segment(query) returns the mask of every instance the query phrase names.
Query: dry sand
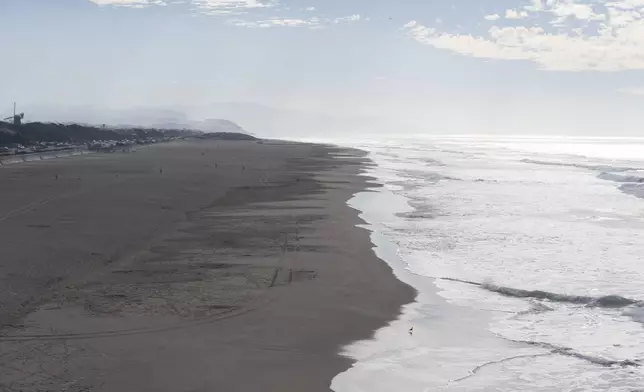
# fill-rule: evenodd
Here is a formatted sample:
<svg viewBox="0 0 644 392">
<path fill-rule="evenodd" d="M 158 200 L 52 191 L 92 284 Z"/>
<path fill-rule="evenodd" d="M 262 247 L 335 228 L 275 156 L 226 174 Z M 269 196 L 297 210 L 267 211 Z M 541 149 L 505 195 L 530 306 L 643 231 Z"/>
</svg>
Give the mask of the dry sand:
<svg viewBox="0 0 644 392">
<path fill-rule="evenodd" d="M 364 159 L 330 157 L 338 149 L 319 145 L 267 142 L 185 142 L 151 146 L 132 153 L 101 154 L 0 167 L 0 239 L 0 325 L 0 391 L 205 391 L 328 391 L 331 378 L 351 365 L 349 360 L 337 354 L 342 345 L 365 338 L 397 316 L 401 305 L 413 300 L 413 290 L 396 280 L 388 266 L 374 255 L 367 231 L 358 227 L 357 213 L 345 205 L 351 195 L 365 187 L 365 178 L 357 176 Z"/>
</svg>

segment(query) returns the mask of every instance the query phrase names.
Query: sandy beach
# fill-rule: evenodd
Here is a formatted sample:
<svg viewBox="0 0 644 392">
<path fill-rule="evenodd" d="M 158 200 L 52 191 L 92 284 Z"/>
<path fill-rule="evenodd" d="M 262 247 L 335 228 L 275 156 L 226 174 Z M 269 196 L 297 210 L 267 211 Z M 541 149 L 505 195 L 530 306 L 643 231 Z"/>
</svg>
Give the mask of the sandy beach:
<svg viewBox="0 0 644 392">
<path fill-rule="evenodd" d="M 356 227 L 361 221 L 345 201 L 366 186 L 366 177 L 357 176 L 366 161 L 359 153 L 321 145 L 272 142 L 185 141 L 152 146 L 130 153 L 98 154 L 0 167 L 0 235 L 2 242 L 0 269 L 0 391 L 328 391 L 332 378 L 352 365 L 337 353 L 344 344 L 370 337 L 374 331 L 396 318 L 402 305 L 414 299 L 414 291 L 394 277 L 389 267 L 374 255 L 367 230 Z M 352 156 L 332 157 L 337 153 Z"/>
</svg>

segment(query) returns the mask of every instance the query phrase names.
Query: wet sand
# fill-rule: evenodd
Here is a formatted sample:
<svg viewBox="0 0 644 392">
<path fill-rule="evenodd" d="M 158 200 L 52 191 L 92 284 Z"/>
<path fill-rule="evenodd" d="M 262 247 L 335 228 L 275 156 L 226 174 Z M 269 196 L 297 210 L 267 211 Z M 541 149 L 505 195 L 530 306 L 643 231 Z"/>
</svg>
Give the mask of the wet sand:
<svg viewBox="0 0 644 392">
<path fill-rule="evenodd" d="M 99 154 L 0 167 L 0 235 L 2 247 L 0 261 L 0 391 L 328 391 L 331 379 L 352 364 L 337 354 L 342 345 L 365 338 L 397 316 L 401 305 L 413 300 L 414 290 L 396 280 L 388 266 L 374 255 L 367 230 L 355 227 L 361 220 L 345 203 L 356 192 L 365 188 L 365 178 L 357 176 L 364 159 L 330 157 L 338 149 L 319 145 L 284 143 L 188 141 L 154 146 L 130 153 Z"/>
</svg>

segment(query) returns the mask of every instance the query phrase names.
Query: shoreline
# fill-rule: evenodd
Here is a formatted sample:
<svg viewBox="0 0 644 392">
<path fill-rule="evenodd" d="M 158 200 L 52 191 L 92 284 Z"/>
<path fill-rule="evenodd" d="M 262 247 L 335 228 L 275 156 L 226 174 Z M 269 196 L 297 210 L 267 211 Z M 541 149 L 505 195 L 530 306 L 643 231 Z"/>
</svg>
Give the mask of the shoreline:
<svg viewBox="0 0 644 392">
<path fill-rule="evenodd" d="M 211 390 L 328 391 L 332 378 L 353 364 L 338 351 L 347 344 L 367 338 L 400 315 L 401 305 L 414 299 L 412 289 L 394 277 L 390 267 L 373 253 L 369 232 L 359 227 L 364 223 L 346 201 L 366 188 L 368 180 L 359 174 L 366 161 L 359 151 L 328 146 L 267 141 L 263 144 L 236 142 L 180 143 L 125 155 L 84 157 L 84 166 L 66 159 L 4 168 L 0 175 L 13 179 L 15 194 L 41 188 L 45 177 L 50 194 L 47 203 L 8 197 L 2 207 L 10 213 L 17 204 L 28 202 L 36 207 L 11 216 L 0 210 L 0 232 L 24 243 L 27 234 L 37 246 L 8 248 L 9 262 L 2 266 L 0 279 L 20 287 L 14 277 L 25 267 L 38 270 L 46 265 L 21 265 L 18 261 L 31 254 L 31 263 L 58 262 L 67 253 L 59 281 L 21 294 L 25 298 L 41 296 L 4 330 L 0 342 L 3 366 L 21 357 L 23 369 L 1 368 L 0 375 L 4 389 L 25 391 L 62 384 L 99 391 L 135 390 L 142 391 Z M 78 261 L 79 240 L 85 260 L 94 256 L 91 263 Z M 49 246 L 46 231 L 60 238 Z M 146 225 L 157 227 L 138 240 Z M 121 216 L 133 213 L 126 225 Z M 109 255 L 116 243 L 122 250 Z M 92 225 L 100 216 L 103 227 Z M 17 221 L 28 227 L 15 230 Z M 49 178 L 60 172 L 62 180 Z M 52 275 L 45 267 L 40 275 Z M 30 283 L 44 278 L 32 277 Z"/>
<path fill-rule="evenodd" d="M 481 369 L 498 365 L 509 359 L 529 360 L 549 353 L 542 348 L 522 342 L 504 339 L 485 327 L 494 321 L 497 316 L 506 314 L 506 310 L 484 307 L 479 309 L 459 303 L 458 299 L 445 298 L 441 293 L 446 287 L 437 285 L 437 278 L 423 273 L 421 264 L 411 264 L 405 258 L 404 248 L 399 248 L 396 239 L 405 234 L 402 228 L 408 227 L 405 216 L 418 210 L 408 203 L 413 199 L 385 187 L 386 181 L 379 179 L 377 171 L 373 168 L 363 174 L 375 179 L 376 191 L 359 192 L 348 203 L 358 211 L 370 233 L 377 255 L 391 267 L 396 278 L 414 288 L 418 295 L 414 301 L 402 307 L 401 315 L 395 320 L 377 331 L 373 338 L 355 342 L 343 348 L 343 354 L 355 361 L 351 368 L 335 377 L 332 384 L 333 392 L 353 392 L 362 391 L 387 392 L 392 390 L 423 391 L 433 388 L 439 390 L 473 390 L 481 388 L 476 376 Z M 427 264 L 431 263 L 432 254 L 427 251 Z M 413 335 L 407 332 L 413 326 Z M 425 369 L 437 369 L 431 373 Z"/>
<path fill-rule="evenodd" d="M 410 272 L 405 262 L 398 253 L 398 247 L 387 234 L 388 228 L 385 222 L 392 222 L 392 215 L 413 212 L 414 208 L 408 204 L 408 199 L 385 188 L 376 180 L 377 187 L 356 194 L 348 203 L 366 223 L 362 226 L 369 231 L 376 255 L 390 266 L 396 279 L 413 288 L 417 294 L 413 301 L 402 306 L 400 315 L 387 325 L 377 330 L 372 338 L 354 342 L 343 348 L 343 354 L 354 361 L 352 367 L 337 375 L 332 382 L 332 391 L 337 392 L 370 391 L 383 392 L 394 390 L 419 391 L 429 388 L 446 388 L 453 382 L 469 376 L 478 364 L 459 356 L 452 358 L 449 354 L 454 343 L 460 341 L 461 345 L 472 347 L 499 342 L 498 338 L 483 328 L 479 328 L 480 323 L 489 322 L 489 316 L 475 310 L 462 308 L 442 298 L 433 278 Z M 441 368 L 441 372 L 434 373 L 414 370 Z M 413 327 L 413 335 L 407 332 Z M 447 363 L 453 368 L 444 368 Z M 532 347 L 527 347 L 528 351 L 534 351 Z M 369 172 L 364 175 L 373 178 Z M 384 204 L 386 208 L 378 208 Z M 501 342 L 504 347 L 507 342 Z"/>
</svg>

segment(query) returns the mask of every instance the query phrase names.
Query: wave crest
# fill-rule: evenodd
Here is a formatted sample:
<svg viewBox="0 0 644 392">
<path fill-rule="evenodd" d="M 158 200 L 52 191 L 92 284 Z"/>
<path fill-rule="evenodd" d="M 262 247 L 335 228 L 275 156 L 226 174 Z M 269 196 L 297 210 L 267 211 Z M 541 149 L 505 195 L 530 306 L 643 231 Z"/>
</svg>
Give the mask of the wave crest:
<svg viewBox="0 0 644 392">
<path fill-rule="evenodd" d="M 524 163 L 534 164 L 546 166 L 573 167 L 583 169 L 601 171 L 616 172 L 631 171 L 640 170 L 639 168 L 625 167 L 605 165 L 597 165 L 578 163 L 571 163 L 552 161 L 545 161 L 530 159 L 521 159 L 520 161 Z"/>
<path fill-rule="evenodd" d="M 616 182 L 633 183 L 644 183 L 644 177 L 641 177 L 633 175 L 624 175 L 607 172 L 601 172 L 597 177 L 604 180 Z"/>
<path fill-rule="evenodd" d="M 527 290 L 502 286 L 489 282 L 476 282 L 454 278 L 440 278 L 443 280 L 448 280 L 478 286 L 488 291 L 497 293 L 508 297 L 545 300 L 556 302 L 586 305 L 593 307 L 608 308 L 621 308 L 633 305 L 644 305 L 644 302 L 628 298 L 618 295 L 608 295 L 596 297 L 591 296 L 563 294 L 540 290 Z"/>
<path fill-rule="evenodd" d="M 639 303 L 639 301 L 616 295 L 609 295 L 597 297 L 590 296 L 570 295 L 551 292 L 540 290 L 526 290 L 501 286 L 487 283 L 481 283 L 480 287 L 489 291 L 498 293 L 508 297 L 523 298 L 530 298 L 560 302 L 587 305 L 595 307 L 612 308 L 619 308 Z"/>
</svg>

